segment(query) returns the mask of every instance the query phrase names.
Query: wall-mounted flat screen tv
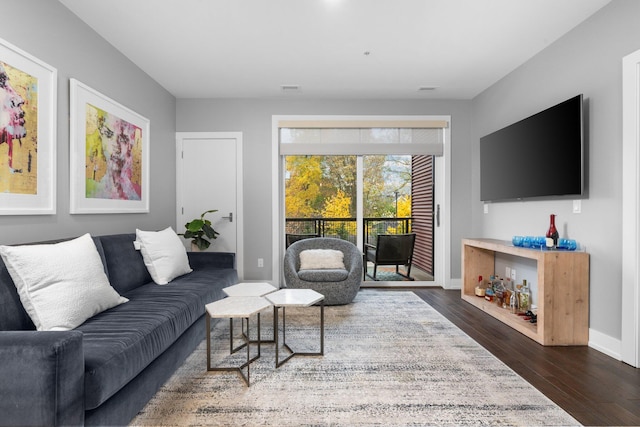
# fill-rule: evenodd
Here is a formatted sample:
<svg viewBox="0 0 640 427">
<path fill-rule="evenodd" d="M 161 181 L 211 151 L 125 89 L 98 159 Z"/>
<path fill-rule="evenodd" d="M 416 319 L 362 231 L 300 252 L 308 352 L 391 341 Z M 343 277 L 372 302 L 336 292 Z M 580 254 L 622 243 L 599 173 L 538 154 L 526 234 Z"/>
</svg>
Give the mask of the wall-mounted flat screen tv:
<svg viewBox="0 0 640 427">
<path fill-rule="evenodd" d="M 536 198 L 541 199 L 568 196 L 578 197 L 583 195 L 585 174 L 583 124 L 583 94 L 574 97 L 529 117 L 481 138 L 480 145 L 481 201 L 503 201 Z"/>
</svg>

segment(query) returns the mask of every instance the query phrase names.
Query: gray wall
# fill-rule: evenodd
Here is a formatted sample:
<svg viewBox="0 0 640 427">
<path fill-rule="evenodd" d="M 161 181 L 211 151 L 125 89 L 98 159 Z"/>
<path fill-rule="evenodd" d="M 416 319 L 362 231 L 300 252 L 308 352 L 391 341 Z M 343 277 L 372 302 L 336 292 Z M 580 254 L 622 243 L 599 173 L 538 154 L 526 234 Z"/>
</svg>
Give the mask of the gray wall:
<svg viewBox="0 0 640 427">
<path fill-rule="evenodd" d="M 609 5 L 473 100 L 474 132 L 472 150 L 474 231 L 481 236 L 509 239 L 514 235 L 540 235 L 545 233 L 549 222 L 549 214 L 554 213 L 558 215 L 556 224 L 561 235 L 576 239 L 585 246 L 590 255 L 590 328 L 619 341 L 621 334 L 621 224 L 622 104 L 621 61 L 624 56 L 640 48 L 640 2 L 633 0 L 614 0 Z M 573 214 L 571 200 L 510 202 L 489 204 L 489 214 L 484 214 L 479 195 L 479 137 L 580 93 L 584 93 L 587 117 L 586 134 L 589 155 L 588 166 L 588 197 L 582 201 L 582 214 Z M 523 159 L 520 164 L 505 165 L 505 174 L 528 174 L 535 180 L 536 166 Z M 563 159 L 550 157 L 561 167 Z"/>
<path fill-rule="evenodd" d="M 291 114 L 448 114 L 452 116 L 451 277 L 460 278 L 460 239 L 469 235 L 509 239 L 514 234 L 540 235 L 547 229 L 549 213 L 556 213 L 561 234 L 579 240 L 591 254 L 591 328 L 615 339 L 620 339 L 621 283 L 620 244 L 621 186 L 621 58 L 640 48 L 640 3 L 635 0 L 615 0 L 587 21 L 471 101 L 426 100 L 422 101 L 354 100 L 326 100 L 304 101 L 289 97 L 278 100 L 177 100 L 55 0 L 3 0 L 3 11 L 13 19 L 2 19 L 0 37 L 58 69 L 57 184 L 57 214 L 46 216 L 0 216 L 0 244 L 52 239 L 73 236 L 86 232 L 101 234 L 132 231 L 136 228 L 155 229 L 175 224 L 175 131 L 242 131 L 244 136 L 245 274 L 246 279 L 271 279 L 271 116 Z M 587 136 L 589 147 L 589 197 L 583 201 L 581 214 L 571 214 L 572 201 L 532 201 L 491 204 L 486 215 L 479 199 L 479 172 L 478 153 L 479 137 L 579 93 L 585 94 L 588 115 Z M 151 120 L 151 189 L 149 214 L 69 215 L 69 80 L 72 76 Z M 507 166 L 506 173 L 528 173 L 535 177 L 535 166 L 523 163 Z M 255 268 L 257 257 L 265 258 L 265 268 Z"/>
<path fill-rule="evenodd" d="M 271 169 L 272 149 L 272 115 L 451 115 L 452 188 L 451 215 L 451 275 L 455 278 L 460 278 L 460 240 L 471 232 L 470 135 L 471 130 L 470 101 L 315 100 L 306 101 L 287 96 L 287 99 L 276 100 L 243 99 L 221 100 L 177 99 L 177 130 L 183 132 L 228 131 L 243 131 L 244 165 L 244 192 L 245 280 L 259 279 L 268 280 L 272 278 L 272 224 L 271 211 L 272 201 L 271 186 L 273 173 Z M 257 258 L 265 258 L 265 268 L 257 268 Z"/>
<path fill-rule="evenodd" d="M 0 37 L 58 70 L 57 113 L 57 199 L 55 215 L 19 216 L 0 216 L 0 244 L 6 244 L 71 237 L 87 232 L 98 235 L 120 232 L 134 232 L 136 227 L 143 229 L 156 229 L 175 225 L 175 98 L 144 73 L 57 1 L 45 0 L 2 0 L 3 19 L 0 28 Z M 75 78 L 129 108 L 150 119 L 150 161 L 151 165 L 150 214 L 69 215 L 69 78 Z"/>
</svg>

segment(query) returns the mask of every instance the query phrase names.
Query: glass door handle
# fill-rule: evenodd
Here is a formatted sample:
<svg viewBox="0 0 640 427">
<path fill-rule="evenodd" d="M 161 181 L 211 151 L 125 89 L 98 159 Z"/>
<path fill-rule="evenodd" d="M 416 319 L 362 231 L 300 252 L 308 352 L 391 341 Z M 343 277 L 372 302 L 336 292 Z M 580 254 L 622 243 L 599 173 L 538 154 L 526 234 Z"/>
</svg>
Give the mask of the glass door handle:
<svg viewBox="0 0 640 427">
<path fill-rule="evenodd" d="M 233 213 L 231 212 L 230 211 L 229 216 L 223 217 L 221 218 L 223 219 L 227 219 L 230 221 L 228 222 L 233 222 Z"/>
</svg>

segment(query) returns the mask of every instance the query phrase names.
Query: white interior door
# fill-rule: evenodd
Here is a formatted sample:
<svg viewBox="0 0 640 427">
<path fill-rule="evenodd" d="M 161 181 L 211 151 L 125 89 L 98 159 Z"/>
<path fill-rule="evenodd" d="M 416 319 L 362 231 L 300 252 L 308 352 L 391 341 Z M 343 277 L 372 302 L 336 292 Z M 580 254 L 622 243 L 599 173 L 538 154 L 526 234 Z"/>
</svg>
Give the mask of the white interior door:
<svg viewBox="0 0 640 427">
<path fill-rule="evenodd" d="M 621 360 L 635 367 L 640 367 L 640 270 L 637 265 L 640 254 L 640 173 L 640 135 L 638 131 L 640 127 L 640 99 L 638 95 L 640 91 L 640 50 L 623 57 L 623 162 L 622 169 L 623 173 L 622 230 L 622 308 Z"/>
<path fill-rule="evenodd" d="M 176 230 L 180 233 L 184 232 L 186 223 L 200 216 L 203 212 L 214 209 L 219 210 L 204 217 L 210 220 L 214 229 L 220 233 L 207 251 L 236 253 L 237 273 L 242 277 L 242 173 L 241 167 L 242 145 L 242 133 L 215 133 L 177 133 L 177 195 Z M 191 244 L 185 240 L 188 249 Z"/>
</svg>

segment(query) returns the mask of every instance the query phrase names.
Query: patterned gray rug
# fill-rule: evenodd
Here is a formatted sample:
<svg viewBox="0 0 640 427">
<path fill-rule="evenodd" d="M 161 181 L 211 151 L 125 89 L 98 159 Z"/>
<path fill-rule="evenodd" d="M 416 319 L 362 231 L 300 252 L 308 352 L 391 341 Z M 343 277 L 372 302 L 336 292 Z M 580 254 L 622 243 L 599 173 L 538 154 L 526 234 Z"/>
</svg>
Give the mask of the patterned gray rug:
<svg viewBox="0 0 640 427">
<path fill-rule="evenodd" d="M 263 344 L 261 357 L 252 365 L 251 385 L 248 389 L 236 372 L 206 372 L 206 349 L 204 341 L 132 422 L 134 426 L 440 426 L 480 425 L 485 426 L 565 426 L 579 423 L 418 297 L 410 292 L 362 290 L 351 305 L 325 307 L 325 356 L 293 357 L 277 370 L 274 365 L 274 344 Z M 299 351 L 319 351 L 318 307 L 287 310 L 287 343 Z M 228 321 L 220 321 L 212 328 L 214 346 L 221 350 L 212 356 L 215 364 L 232 363 L 247 354 L 228 356 Z M 272 316 L 267 312 L 262 316 L 263 338 L 272 334 Z"/>
</svg>

